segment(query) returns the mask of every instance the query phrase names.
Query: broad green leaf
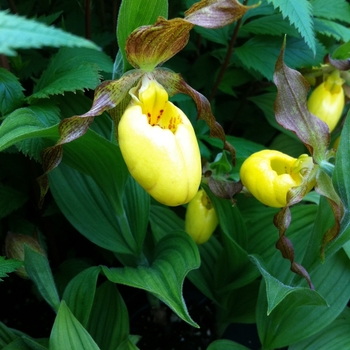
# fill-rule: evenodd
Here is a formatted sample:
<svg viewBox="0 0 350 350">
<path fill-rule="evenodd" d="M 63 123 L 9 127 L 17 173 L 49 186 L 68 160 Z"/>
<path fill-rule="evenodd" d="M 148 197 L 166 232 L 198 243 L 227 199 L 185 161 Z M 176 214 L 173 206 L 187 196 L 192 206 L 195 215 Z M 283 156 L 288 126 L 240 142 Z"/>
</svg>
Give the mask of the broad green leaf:
<svg viewBox="0 0 350 350">
<path fill-rule="evenodd" d="M 308 153 L 306 148 L 299 139 L 297 139 L 293 138 L 288 135 L 281 133 L 276 136 L 269 146 L 270 149 L 277 150 L 290 156 L 297 158 L 302 154 Z"/>
<path fill-rule="evenodd" d="M 41 123 L 44 128 L 56 125 L 60 120 L 60 110 L 50 101 L 43 101 L 42 103 L 28 107 L 28 112 L 33 114 L 37 121 Z M 40 137 L 34 138 L 30 137 L 30 138 L 20 141 L 16 143 L 16 147 L 24 154 L 29 157 L 34 159 L 39 162 L 41 162 L 41 158 L 40 156 L 43 149 L 47 146 L 47 141 Z"/>
<path fill-rule="evenodd" d="M 216 262 L 214 275 L 215 277 L 215 288 L 220 292 L 226 292 L 234 289 L 239 288 L 252 282 L 259 274 L 257 269 L 251 262 L 246 251 L 248 243 L 247 229 L 240 212 L 237 206 L 233 206 L 229 200 L 219 199 L 212 194 L 209 189 L 205 189 L 214 207 L 218 217 L 220 228 L 223 233 L 221 237 L 222 241 L 223 249 L 220 253 Z"/>
<path fill-rule="evenodd" d="M 21 106 L 24 100 L 24 96 L 23 91 L 24 89 L 15 76 L 4 68 L 0 68 L 0 111 L 3 115 L 7 114 L 11 112 L 15 109 Z"/>
<path fill-rule="evenodd" d="M 233 341 L 228 340 L 224 339 L 220 339 L 222 340 L 217 340 L 211 343 L 207 348 L 207 350 L 249 350 L 248 348 L 240 344 Z"/>
<path fill-rule="evenodd" d="M 282 42 L 282 38 L 273 36 L 263 36 L 256 35 L 234 51 L 242 64 L 250 70 L 252 75 L 254 75 L 254 70 L 256 70 L 268 79 L 272 80 L 275 64 L 279 55 Z M 287 65 L 294 68 L 306 66 L 318 65 L 323 58 L 326 52 L 323 46 L 316 41 L 316 54 L 315 56 L 308 46 L 299 38 L 287 38 L 287 48 L 285 54 L 285 61 Z"/>
<path fill-rule="evenodd" d="M 219 88 L 222 91 L 230 95 L 236 96 L 235 89 L 233 89 L 237 86 L 240 86 L 252 80 L 253 78 L 249 73 L 241 69 L 232 68 L 228 68 L 225 73 L 220 83 Z"/>
<path fill-rule="evenodd" d="M 46 338 L 42 339 L 35 339 L 35 340 L 26 336 L 22 335 L 22 340 L 28 345 L 31 350 L 48 350 L 49 343 L 49 339 Z"/>
<path fill-rule="evenodd" d="M 198 246 L 201 259 L 201 263 L 200 268 L 190 271 L 187 277 L 199 290 L 211 300 L 216 301 L 214 287 L 214 267 L 218 257 L 222 249 L 222 246 L 216 238 L 212 236 L 209 241 L 202 245 Z M 150 218 L 149 218 L 154 239 L 158 241 L 163 237 L 175 231 L 184 230 L 184 221 L 171 210 L 167 207 L 156 205 L 151 205 Z"/>
<path fill-rule="evenodd" d="M 157 241 L 174 231 L 184 230 L 184 220 L 177 215 L 168 207 L 157 205 L 151 205 L 150 210 L 150 214 L 149 218 L 154 239 Z"/>
<path fill-rule="evenodd" d="M 206 28 L 199 26 L 195 26 L 195 31 L 199 34 L 204 38 L 216 43 L 223 45 L 224 45 L 226 48 L 228 44 L 230 39 L 230 33 L 229 35 L 230 30 L 230 26 L 226 26 L 222 28 L 212 29 Z"/>
<path fill-rule="evenodd" d="M 216 293 L 215 282 L 215 265 L 222 251 L 222 246 L 216 237 L 212 236 L 209 241 L 202 245 L 198 246 L 199 251 L 201 260 L 201 264 L 199 268 L 190 272 L 187 277 L 200 291 L 210 299 L 215 302 L 219 303 Z"/>
<path fill-rule="evenodd" d="M 140 337 L 134 335 L 130 335 L 129 337 L 120 344 L 116 350 L 139 350 L 139 349 L 136 345 L 136 344 Z"/>
<path fill-rule="evenodd" d="M 316 43 L 315 36 L 313 31 L 312 12 L 312 7 L 310 3 L 306 0 L 268 0 L 269 3 L 272 3 L 275 8 L 279 8 L 284 18 L 288 17 L 290 24 L 294 25 L 304 39 L 306 43 L 310 48 L 315 56 L 316 52 Z"/>
<path fill-rule="evenodd" d="M 248 232 L 248 239 L 249 245 L 247 251 L 251 254 L 256 254 L 262 257 L 268 263 L 275 255 L 277 251 L 275 245 L 278 239 L 278 233 L 277 229 L 273 224 L 273 218 L 277 211 L 275 208 L 268 208 L 264 206 L 259 202 L 252 198 L 246 198 L 247 209 L 241 209 L 242 215 L 247 220 Z M 303 247 L 309 243 L 310 233 L 317 218 L 315 218 L 317 211 L 318 205 L 298 205 L 291 208 L 292 220 L 287 232 L 287 237 L 291 239 L 295 249 L 295 253 L 296 261 L 300 262 L 304 255 L 304 251 Z M 238 202 L 238 206 L 242 207 L 244 201 L 240 199 Z M 283 261 L 282 256 L 278 253 L 278 257 Z M 288 266 L 285 267 L 289 270 Z"/>
<path fill-rule="evenodd" d="M 325 35 L 333 37 L 338 40 L 340 41 L 344 41 L 346 42 L 350 40 L 350 29 L 338 23 L 334 22 L 330 20 L 320 19 L 315 18 L 314 20 L 315 26 L 315 31 Z"/>
<path fill-rule="evenodd" d="M 240 34 L 245 33 L 251 33 L 259 35 L 274 35 L 278 36 L 285 35 L 296 37 L 299 37 L 299 34 L 296 29 L 292 26 L 283 18 L 281 14 L 272 14 L 274 15 L 260 17 L 252 20 L 242 26 L 240 30 Z"/>
<path fill-rule="evenodd" d="M 64 300 L 69 308 L 77 319 L 82 325 L 82 326 L 86 327 L 89 319 L 94 299 L 98 276 L 100 272 L 100 267 L 91 267 L 86 269 L 74 277 L 69 283 L 66 288 L 62 297 L 62 300 Z"/>
<path fill-rule="evenodd" d="M 58 167 L 49 174 L 51 192 L 57 204 L 62 212 L 71 224 L 83 235 L 96 245 L 119 254 L 132 255 L 136 248 L 134 239 L 128 236 L 124 237 L 118 225 L 117 213 L 96 183 L 91 177 L 83 174 L 62 163 Z"/>
<path fill-rule="evenodd" d="M 287 349 L 291 350 L 302 350 L 315 349 L 319 350 L 340 349 L 348 349 L 350 342 L 350 312 L 347 306 L 342 313 L 329 325 L 324 329 L 312 336 L 296 344 L 292 345 Z"/>
<path fill-rule="evenodd" d="M 267 313 L 268 317 L 274 309 L 287 297 L 292 300 L 297 299 L 304 305 L 328 306 L 326 301 L 320 294 L 315 291 L 305 287 L 293 287 L 289 285 L 284 284 L 281 280 L 277 279 L 269 270 L 262 259 L 257 256 L 251 255 L 250 257 L 257 267 L 264 278 L 266 287 L 266 291 L 268 306 Z"/>
<path fill-rule="evenodd" d="M 247 5 L 251 5 L 255 4 L 260 3 L 260 5 L 247 11 L 243 17 L 243 23 L 245 23 L 249 18 L 264 15 L 271 15 L 275 13 L 276 13 L 276 11 L 273 6 L 273 5 L 267 2 L 268 1 L 261 2 L 258 0 L 249 0 Z"/>
<path fill-rule="evenodd" d="M 50 64 L 44 72 L 35 86 L 33 95 L 29 96 L 29 101 L 33 101 L 34 99 L 47 98 L 52 95 L 62 94 L 67 91 L 76 92 L 77 90 L 94 89 L 100 82 L 99 70 L 112 72 L 112 60 L 102 52 L 84 48 L 61 48 L 57 54 L 52 58 Z"/>
<path fill-rule="evenodd" d="M 120 6 L 117 23 L 117 34 L 118 44 L 123 56 L 124 66 L 124 72 L 132 68 L 132 67 L 126 58 L 125 47 L 126 41 L 131 32 L 137 28 L 144 25 L 154 24 L 159 16 L 167 18 L 168 14 L 168 0 L 155 0 L 152 2 L 152 6 L 145 6 L 144 1 L 142 0 L 123 0 Z"/>
<path fill-rule="evenodd" d="M 292 293 L 286 298 L 273 310 L 269 316 L 266 315 L 267 303 L 265 284 L 261 284 L 257 306 L 257 321 L 259 337 L 262 343 L 265 348 L 280 348 L 295 343 L 312 335 L 327 327 L 342 311 L 347 304 L 350 291 L 350 270 L 349 261 L 344 251 L 340 250 L 336 255 L 329 259 L 315 271 L 310 273 L 311 279 L 315 286 L 316 290 L 327 302 L 330 307 L 306 305 L 304 300 L 296 293 Z M 278 332 L 274 331 L 278 328 Z"/>
<path fill-rule="evenodd" d="M 198 250 L 195 244 L 189 235 L 179 230 L 178 232 L 168 235 L 161 239 L 157 244 L 154 259 L 150 266 L 139 266 L 135 268 L 126 267 L 122 268 L 111 268 L 103 267 L 103 272 L 110 281 L 146 290 L 158 298 L 166 304 L 182 319 L 194 327 L 199 326 L 191 319 L 182 296 L 182 286 L 185 278 L 188 272 L 199 267 L 200 261 Z"/>
<path fill-rule="evenodd" d="M 85 39 L 73 35 L 56 28 L 47 26 L 36 21 L 8 13 L 4 11 L 0 11 L 0 53 L 6 55 L 12 56 L 16 55 L 16 49 L 39 48 L 45 46 L 58 47 L 62 46 L 75 47 L 84 47 L 97 50 L 99 48 L 93 43 Z"/>
<path fill-rule="evenodd" d="M 28 194 L 18 190 L 12 187 L 4 185 L 0 182 L 0 219 L 4 218 L 5 217 L 15 210 L 19 208 L 26 202 L 28 198 Z"/>
<path fill-rule="evenodd" d="M 17 339 L 13 341 L 1 349 L 4 350 L 30 350 L 32 349 L 28 346 L 26 344 L 21 338 L 17 338 Z"/>
<path fill-rule="evenodd" d="M 115 350 L 124 341 L 128 339 L 129 331 L 129 320 L 127 308 L 123 300 L 114 283 L 106 281 L 97 290 L 87 329 L 101 349 L 108 350 Z"/>
<path fill-rule="evenodd" d="M 216 316 L 218 333 L 223 334 L 224 332 L 231 323 L 251 324 L 256 323 L 256 306 L 258 295 L 260 280 L 256 279 L 251 283 L 241 288 L 231 290 L 225 293 L 221 293 L 218 298 L 220 301 Z"/>
<path fill-rule="evenodd" d="M 24 265 L 23 264 L 21 261 L 20 261 L 12 259 L 5 259 L 5 257 L 1 256 L 0 257 L 0 281 L 4 281 L 1 279 L 4 277 L 8 277 L 8 275 L 6 274 L 13 272 L 18 268 Z M 1 322 L 0 324 L 1 326 Z"/>
<path fill-rule="evenodd" d="M 332 57 L 334 59 L 346 59 L 350 57 L 350 41 L 349 41 L 344 44 L 340 46 L 333 52 Z"/>
<path fill-rule="evenodd" d="M 60 303 L 59 295 L 56 288 L 55 283 L 49 263 L 47 258 L 41 254 L 33 250 L 26 244 L 24 249 L 25 253 L 25 269 L 29 277 L 35 284 L 37 288 L 41 295 L 52 308 L 57 312 L 59 307 Z"/>
<path fill-rule="evenodd" d="M 51 333 L 50 338 L 50 350 L 65 350 L 69 349 L 80 350 L 99 350 L 99 348 L 95 342 L 83 326 L 79 322 L 74 316 L 70 310 L 67 306 L 64 301 L 62 301 L 57 314 Z"/>
<path fill-rule="evenodd" d="M 1 151 L 13 145 L 18 142 L 29 138 L 40 137 L 46 137 L 52 139 L 57 139 L 58 135 L 57 126 L 48 127 L 44 122 L 39 119 L 34 107 L 28 107 L 15 110 L 14 112 L 7 116 L 3 123 L 0 126 L 0 151 Z"/>
<path fill-rule="evenodd" d="M 125 185 L 128 178 L 129 174 L 119 148 L 116 144 L 108 141 L 90 130 L 84 136 L 69 143 L 64 146 L 64 151 L 63 162 L 82 173 L 90 176 L 95 181 L 102 191 L 107 199 L 110 203 L 109 207 L 117 211 L 121 215 L 123 211 L 121 204 Z"/>
<path fill-rule="evenodd" d="M 128 230 L 132 234 L 136 242 L 137 249 L 137 253 L 141 254 L 143 246 L 144 239 L 146 234 L 149 218 L 150 206 L 150 197 L 148 193 L 130 176 L 126 184 L 124 192 L 123 201 L 123 205 L 125 212 L 125 217 L 119 217 L 119 221 L 122 231 L 125 235 L 128 234 Z M 127 227 L 121 227 L 123 222 Z"/>
<path fill-rule="evenodd" d="M 5 346 L 18 338 L 18 335 L 15 334 L 12 329 L 8 328 L 4 323 L 0 322 L 0 344 L 1 348 L 5 347 Z"/>
<path fill-rule="evenodd" d="M 274 109 L 274 102 L 276 98 L 276 93 L 274 92 L 268 92 L 256 96 L 250 97 L 249 100 L 251 101 L 259 107 L 262 111 L 269 124 L 273 126 L 274 128 L 291 137 L 291 138 L 299 140 L 295 134 L 288 130 L 287 130 L 277 123 L 275 116 Z"/>
<path fill-rule="evenodd" d="M 343 22 L 350 23 L 350 4 L 345 0 L 311 0 L 310 2 L 313 8 L 313 15 L 316 17 L 321 17 L 330 20 L 338 20 Z"/>
</svg>

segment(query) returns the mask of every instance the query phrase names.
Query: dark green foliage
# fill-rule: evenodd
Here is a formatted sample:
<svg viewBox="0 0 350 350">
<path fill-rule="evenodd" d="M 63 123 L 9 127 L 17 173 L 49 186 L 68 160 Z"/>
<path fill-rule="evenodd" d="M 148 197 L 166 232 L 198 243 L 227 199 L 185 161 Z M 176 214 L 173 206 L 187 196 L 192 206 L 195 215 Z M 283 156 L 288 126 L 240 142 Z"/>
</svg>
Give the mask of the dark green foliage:
<svg viewBox="0 0 350 350">
<path fill-rule="evenodd" d="M 5 249 L 0 255 L 1 306 L 13 309 L 13 319 L 0 319 L 0 349 L 68 350 L 112 350 L 143 349 L 143 336 L 154 333 L 153 349 L 160 348 L 160 339 L 167 338 L 169 349 L 175 344 L 172 337 L 184 338 L 181 349 L 190 344 L 196 332 L 205 331 L 204 318 L 192 316 L 193 304 L 201 309 L 204 302 L 211 315 L 208 339 L 218 339 L 210 344 L 196 338 L 196 348 L 212 350 L 245 350 L 249 345 L 221 338 L 230 324 L 256 324 L 260 344 L 265 350 L 288 347 L 292 350 L 346 348 L 350 341 L 349 293 L 350 283 L 349 257 L 350 145 L 349 136 L 342 137 L 337 153 L 329 150 L 329 135 L 323 122 L 312 122 L 306 107 L 309 85 L 298 72 L 318 85 L 331 66 L 322 67 L 330 55 L 333 59 L 348 60 L 350 43 L 350 3 L 344 0 L 261 0 L 261 5 L 248 10 L 241 19 L 225 27 L 213 29 L 194 26 L 184 49 L 161 66 L 180 74 L 186 82 L 209 100 L 213 114 L 226 133 L 226 140 L 235 147 L 236 157 L 233 165 L 230 152 L 223 150 L 222 139 L 210 137 L 208 124 L 197 118 L 196 105 L 188 95 L 172 95 L 171 100 L 184 111 L 194 126 L 202 156 L 205 175 L 202 184 L 216 210 L 220 224 L 208 242 L 198 247 L 184 230 L 185 205 L 173 208 L 156 203 L 130 175 L 119 148 L 115 127 L 126 105 L 112 106 L 94 120 L 84 136 L 64 144 L 62 163 L 48 175 L 50 189 L 42 208 L 38 208 L 39 188 L 36 180 L 42 173 L 42 151 L 55 144 L 61 135 L 58 128 L 62 120 L 86 114 L 93 102 L 93 91 L 103 81 L 117 79 L 133 68 L 127 60 L 125 45 L 129 34 L 139 26 L 154 24 L 159 16 L 170 19 L 183 16 L 196 0 L 129 0 L 115 1 L 26 0 L 22 1 L 0 1 L 0 242 L 3 247 L 8 231 L 33 236 L 48 253 L 48 258 L 26 246 L 24 262 L 5 257 Z M 296 158 L 302 153 L 313 152 L 315 164 L 331 169 L 332 177 L 323 170 L 318 173 L 318 193 L 312 191 L 289 211 L 291 222 L 286 234 L 294 248 L 295 258 L 307 271 L 316 289 L 311 291 L 304 279 L 290 270 L 290 264 L 275 247 L 280 233 L 272 220 L 279 210 L 267 207 L 243 193 L 219 199 L 210 182 L 209 176 L 225 186 L 240 181 L 240 166 L 251 154 L 266 148 L 278 150 Z M 24 301 L 33 303 L 32 323 L 42 323 L 40 334 L 31 334 L 31 325 L 22 323 L 19 300 L 11 299 L 13 279 L 16 286 L 28 282 Z M 338 135 L 350 135 L 350 122 L 346 105 L 341 122 L 331 136 L 331 146 Z M 48 303 L 53 321 L 40 320 L 40 303 Z M 31 281 L 19 281 L 14 271 L 23 265 Z M 148 304 L 135 310 L 134 294 L 148 297 Z M 348 97 L 350 80 L 346 66 L 342 72 Z M 133 324 L 142 323 L 143 334 L 133 334 Z M 196 305 L 187 292 L 187 282 L 195 291 Z M 141 72 L 134 72 L 135 78 L 129 85 L 135 85 Z M 178 323 L 183 329 L 178 337 L 174 329 Z M 243 1 L 248 6 L 258 4 L 258 0 Z M 101 94 L 101 104 L 109 98 Z M 283 43 L 285 47 L 284 57 L 280 56 Z M 288 73 L 282 72 L 282 67 L 288 67 Z M 236 333 L 230 339 L 238 340 Z"/>
</svg>

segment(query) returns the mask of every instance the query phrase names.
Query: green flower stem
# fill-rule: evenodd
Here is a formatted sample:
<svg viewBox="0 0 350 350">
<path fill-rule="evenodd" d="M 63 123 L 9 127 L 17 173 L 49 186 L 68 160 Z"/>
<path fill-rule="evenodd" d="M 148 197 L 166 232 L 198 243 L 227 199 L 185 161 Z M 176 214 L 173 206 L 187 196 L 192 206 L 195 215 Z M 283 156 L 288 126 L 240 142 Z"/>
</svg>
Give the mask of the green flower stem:
<svg viewBox="0 0 350 350">
<path fill-rule="evenodd" d="M 335 166 L 327 161 L 323 160 L 324 161 L 321 161 L 319 165 L 322 170 L 330 177 L 332 177 Z"/>
</svg>

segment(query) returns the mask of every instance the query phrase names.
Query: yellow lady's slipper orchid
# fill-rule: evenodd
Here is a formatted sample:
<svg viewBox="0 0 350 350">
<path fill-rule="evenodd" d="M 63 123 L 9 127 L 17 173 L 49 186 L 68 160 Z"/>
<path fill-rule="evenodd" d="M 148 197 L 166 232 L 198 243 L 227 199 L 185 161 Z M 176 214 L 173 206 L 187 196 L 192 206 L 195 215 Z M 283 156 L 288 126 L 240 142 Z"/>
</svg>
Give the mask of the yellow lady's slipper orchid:
<svg viewBox="0 0 350 350">
<path fill-rule="evenodd" d="M 209 198 L 206 194 L 204 190 L 200 189 L 192 200 L 188 203 L 185 219 L 185 230 L 193 239 L 197 244 L 202 244 L 208 241 L 215 229 L 218 224 L 218 219 L 214 208 Z"/>
<path fill-rule="evenodd" d="M 308 108 L 311 113 L 323 121 L 328 125 L 330 132 L 334 130 L 342 114 L 345 102 L 344 89 L 343 91 L 342 85 L 344 81 L 340 76 L 339 70 L 334 70 L 326 79 L 326 80 L 317 87 L 315 89 L 311 94 L 308 100 Z"/>
<path fill-rule="evenodd" d="M 240 172 L 241 181 L 247 190 L 257 199 L 265 205 L 278 208 L 284 207 L 287 203 L 287 194 L 290 189 L 302 184 L 305 173 L 313 167 L 313 163 L 312 158 L 304 154 L 297 159 L 275 150 L 263 150 L 253 154 L 245 160 L 241 167 Z M 314 183 L 308 185 L 308 191 L 312 190 Z"/>
<path fill-rule="evenodd" d="M 199 149 L 194 130 L 191 123 L 183 112 L 168 100 L 168 95 L 165 89 L 149 75 L 144 75 L 141 88 L 134 88 L 130 90 L 132 101 L 123 114 L 118 127 L 118 141 L 123 157 L 132 176 L 153 198 L 166 205 L 175 206 L 189 202 L 196 195 L 201 179 L 201 162 Z"/>
</svg>

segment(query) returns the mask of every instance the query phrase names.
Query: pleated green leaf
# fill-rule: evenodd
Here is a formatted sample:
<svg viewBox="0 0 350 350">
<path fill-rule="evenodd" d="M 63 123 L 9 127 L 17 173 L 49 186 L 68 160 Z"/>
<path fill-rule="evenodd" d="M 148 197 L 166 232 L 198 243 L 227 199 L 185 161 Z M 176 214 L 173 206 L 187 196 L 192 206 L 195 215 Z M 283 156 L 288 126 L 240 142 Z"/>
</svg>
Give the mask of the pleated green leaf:
<svg viewBox="0 0 350 350">
<path fill-rule="evenodd" d="M 249 350 L 248 348 L 240 344 L 233 341 L 223 339 L 221 340 L 217 340 L 211 343 L 207 349 L 208 350 Z"/>
<path fill-rule="evenodd" d="M 190 271 L 187 277 L 199 290 L 211 300 L 216 301 L 214 283 L 214 269 L 218 256 L 222 249 L 221 245 L 216 238 L 212 236 L 209 241 L 202 245 L 198 246 L 201 259 L 201 263 L 200 268 Z M 153 235 L 158 242 L 163 237 L 177 230 L 184 230 L 184 221 L 179 217 L 169 208 L 157 205 L 152 205 L 150 213 L 150 222 Z"/>
<path fill-rule="evenodd" d="M 327 302 L 330 307 L 305 304 L 305 300 L 301 299 L 299 293 L 292 293 L 287 297 L 273 310 L 269 316 L 267 314 L 268 305 L 267 300 L 265 283 L 261 284 L 256 312 L 257 316 L 257 323 L 260 340 L 265 348 L 280 348 L 295 343 L 313 335 L 326 327 L 342 312 L 348 301 L 350 290 L 350 267 L 348 257 L 341 249 L 336 255 L 329 259 L 315 271 L 310 273 L 311 279 L 315 286 L 316 290 Z"/>
<path fill-rule="evenodd" d="M 298 299 L 301 304 L 307 305 L 311 305 L 328 306 L 326 300 L 317 292 L 306 287 L 293 287 L 289 285 L 283 284 L 282 281 L 273 276 L 272 274 L 266 266 L 263 260 L 257 256 L 251 255 L 250 257 L 254 263 L 255 263 L 265 280 L 267 300 L 268 304 L 267 315 L 270 315 L 271 313 L 282 301 L 293 293 L 295 294 L 292 299 Z"/>
<path fill-rule="evenodd" d="M 111 268 L 103 267 L 103 272 L 110 281 L 146 290 L 154 295 L 166 304 L 181 318 L 194 327 L 199 326 L 191 319 L 182 296 L 182 288 L 184 280 L 188 272 L 199 267 L 200 261 L 198 250 L 191 237 L 186 232 L 178 231 L 178 232 L 170 234 L 161 239 L 157 244 L 153 262 L 150 266 L 139 266 L 136 268 L 127 267 L 121 268 Z"/>
<path fill-rule="evenodd" d="M 80 323 L 85 327 L 87 325 L 94 300 L 97 281 L 98 276 L 100 272 L 100 267 L 91 267 L 86 269 L 74 277 L 69 283 L 66 288 L 62 297 L 62 300 L 64 300 L 69 308 Z"/>
<path fill-rule="evenodd" d="M 25 269 L 29 277 L 35 284 L 38 290 L 42 296 L 51 307 L 57 312 L 60 304 L 60 301 L 58 293 L 49 263 L 48 259 L 44 256 L 36 251 L 35 251 L 25 244 L 24 248 L 25 254 Z"/>
<path fill-rule="evenodd" d="M 129 320 L 127 308 L 120 294 L 117 289 L 115 284 L 108 281 L 106 281 L 97 289 L 93 306 L 87 329 L 101 349 L 106 350 L 114 350 L 124 341 L 128 339 L 129 331 Z"/>
<path fill-rule="evenodd" d="M 0 322 L 0 347 L 2 348 L 9 344 L 17 338 L 19 337 L 14 333 L 12 329 L 8 328 L 4 323 Z"/>
<path fill-rule="evenodd" d="M 51 332 L 50 339 L 50 350 L 66 350 L 70 349 L 79 350 L 99 350 L 98 346 L 83 326 L 79 322 L 74 316 L 64 301 L 62 301 Z"/>
<path fill-rule="evenodd" d="M 116 212 L 113 208 L 113 206 L 106 198 L 96 183 L 91 177 L 83 174 L 62 163 L 59 167 L 52 171 L 49 175 L 51 191 L 59 208 L 74 227 L 83 235 L 95 244 L 111 251 L 122 254 L 130 255 L 137 250 L 133 239 L 129 245 L 126 237 L 124 238 L 118 225 Z"/>
<path fill-rule="evenodd" d="M 350 345 L 350 311 L 347 306 L 344 311 L 329 325 L 324 329 L 312 336 L 296 344 L 292 345 L 287 349 L 291 350 L 304 350 L 315 349 L 319 350 L 340 349 L 348 349 Z"/>
<path fill-rule="evenodd" d="M 6 117 L 6 118 L 0 126 L 0 151 L 1 151 L 11 146 L 20 141 L 36 137 L 46 137 L 54 140 L 58 138 L 57 124 L 56 126 L 49 125 L 40 119 L 38 115 L 37 107 L 33 106 L 34 107 L 27 107 L 18 109 Z"/>
</svg>

